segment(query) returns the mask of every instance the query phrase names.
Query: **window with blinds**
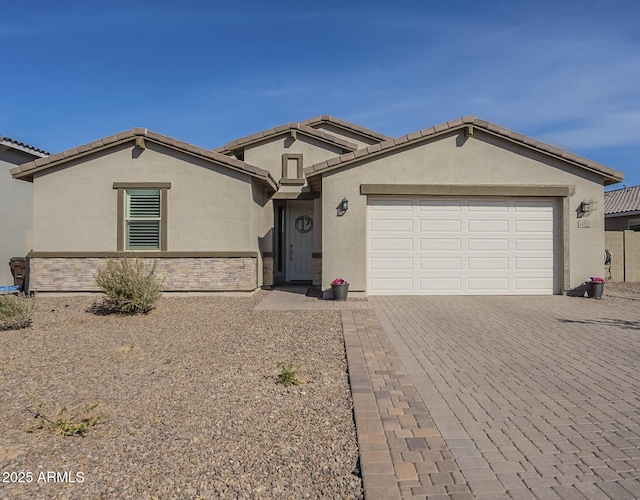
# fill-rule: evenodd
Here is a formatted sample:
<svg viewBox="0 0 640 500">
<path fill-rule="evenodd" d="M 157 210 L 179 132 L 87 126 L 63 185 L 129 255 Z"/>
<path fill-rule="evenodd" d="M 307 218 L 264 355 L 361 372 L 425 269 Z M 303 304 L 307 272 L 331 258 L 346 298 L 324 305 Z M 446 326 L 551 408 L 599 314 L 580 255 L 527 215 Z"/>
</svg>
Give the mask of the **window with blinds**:
<svg viewBox="0 0 640 500">
<path fill-rule="evenodd" d="M 126 192 L 126 250 L 161 250 L 161 189 L 128 189 Z"/>
</svg>

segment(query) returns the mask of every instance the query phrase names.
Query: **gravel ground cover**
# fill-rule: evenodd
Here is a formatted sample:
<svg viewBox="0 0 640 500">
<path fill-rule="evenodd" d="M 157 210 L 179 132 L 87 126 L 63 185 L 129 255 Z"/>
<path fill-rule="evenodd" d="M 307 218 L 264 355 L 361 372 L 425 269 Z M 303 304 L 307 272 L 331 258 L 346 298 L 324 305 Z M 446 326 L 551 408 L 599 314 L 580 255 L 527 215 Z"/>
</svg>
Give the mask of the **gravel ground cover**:
<svg viewBox="0 0 640 500">
<path fill-rule="evenodd" d="M 604 295 L 605 297 L 607 291 L 623 293 L 630 294 L 640 294 L 640 282 L 606 282 Z"/>
<path fill-rule="evenodd" d="M 337 311 L 252 311 L 266 291 L 250 297 L 216 297 L 162 298 L 148 315 L 131 317 L 101 316 L 89 311 L 96 297 L 40 298 L 34 324 L 26 330 L 0 332 L 0 472 L 0 498 L 362 498 L 362 484 L 358 468 L 358 453 L 340 317 Z M 64 437 L 44 428 L 29 434 L 26 430 L 37 422 L 32 413 L 41 402 L 54 414 L 54 409 L 65 404 L 71 411 L 99 403 L 95 411 L 106 420 L 83 436 Z M 300 376 L 309 383 L 288 388 L 276 383 L 278 362 L 302 365 Z M 21 472 L 32 474 L 31 482 L 16 483 Z"/>
</svg>

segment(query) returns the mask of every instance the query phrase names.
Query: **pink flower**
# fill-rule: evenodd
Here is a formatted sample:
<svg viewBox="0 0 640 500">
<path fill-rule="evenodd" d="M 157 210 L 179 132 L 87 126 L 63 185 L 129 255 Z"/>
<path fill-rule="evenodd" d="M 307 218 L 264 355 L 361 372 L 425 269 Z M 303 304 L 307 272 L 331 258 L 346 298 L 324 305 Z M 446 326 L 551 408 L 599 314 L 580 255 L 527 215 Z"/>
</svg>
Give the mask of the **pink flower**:
<svg viewBox="0 0 640 500">
<path fill-rule="evenodd" d="M 590 277 L 590 279 L 591 282 L 600 283 L 604 283 L 605 281 L 605 279 L 601 277 L 596 277 L 594 276 Z"/>
<path fill-rule="evenodd" d="M 341 278 L 336 278 L 330 283 L 333 285 L 340 285 L 345 284 L 347 283 L 345 279 Z"/>
</svg>

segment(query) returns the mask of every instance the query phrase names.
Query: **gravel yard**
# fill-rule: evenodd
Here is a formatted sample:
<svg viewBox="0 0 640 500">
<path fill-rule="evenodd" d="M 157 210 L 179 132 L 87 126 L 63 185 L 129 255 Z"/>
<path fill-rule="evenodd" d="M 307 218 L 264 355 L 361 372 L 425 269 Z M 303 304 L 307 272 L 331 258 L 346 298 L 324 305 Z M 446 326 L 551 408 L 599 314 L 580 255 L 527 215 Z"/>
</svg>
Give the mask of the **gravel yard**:
<svg viewBox="0 0 640 500">
<path fill-rule="evenodd" d="M 640 282 L 606 282 L 605 287 L 605 297 L 607 291 L 623 293 L 628 294 L 640 294 Z"/>
<path fill-rule="evenodd" d="M 0 483 L 0 498 L 361 498 L 362 484 L 358 468 L 358 454 L 340 318 L 337 311 L 252 311 L 254 305 L 269 292 L 261 292 L 251 297 L 163 297 L 148 315 L 131 317 L 103 316 L 88 312 L 96 297 L 40 298 L 34 324 L 26 330 L 0 332 L 0 469 L 6 482 Z M 90 429 L 84 437 L 64 437 L 46 429 L 30 433 L 26 430 L 37 422 L 31 412 L 42 402 L 54 416 L 56 405 L 78 410 L 99 402 L 96 412 L 106 421 Z M 288 388 L 276 383 L 278 361 L 302 366 L 301 375 L 308 383 Z M 32 473 L 31 483 L 13 483 L 20 471 Z M 69 473 L 63 482 L 55 482 L 46 472 Z"/>
</svg>

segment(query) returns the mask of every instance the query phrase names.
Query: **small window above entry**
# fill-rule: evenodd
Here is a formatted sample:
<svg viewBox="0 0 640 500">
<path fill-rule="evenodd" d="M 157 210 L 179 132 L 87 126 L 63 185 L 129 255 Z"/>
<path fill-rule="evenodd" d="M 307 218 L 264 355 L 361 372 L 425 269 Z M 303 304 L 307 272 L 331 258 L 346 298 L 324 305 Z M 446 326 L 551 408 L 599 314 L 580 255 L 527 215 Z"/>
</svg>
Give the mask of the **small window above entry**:
<svg viewBox="0 0 640 500">
<path fill-rule="evenodd" d="M 305 181 L 303 174 L 303 154 L 282 154 L 282 177 L 280 181 L 281 184 L 290 185 L 303 185 Z"/>
</svg>

